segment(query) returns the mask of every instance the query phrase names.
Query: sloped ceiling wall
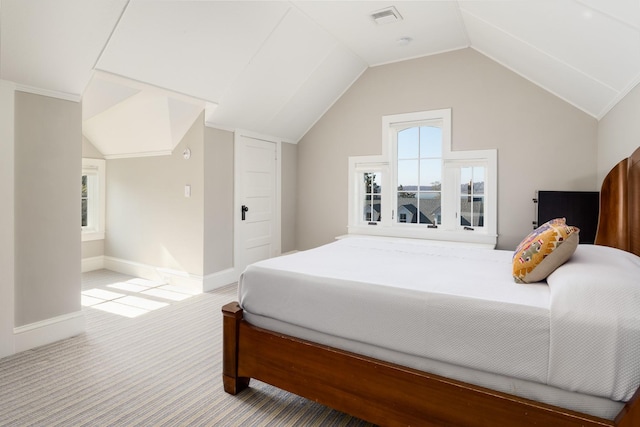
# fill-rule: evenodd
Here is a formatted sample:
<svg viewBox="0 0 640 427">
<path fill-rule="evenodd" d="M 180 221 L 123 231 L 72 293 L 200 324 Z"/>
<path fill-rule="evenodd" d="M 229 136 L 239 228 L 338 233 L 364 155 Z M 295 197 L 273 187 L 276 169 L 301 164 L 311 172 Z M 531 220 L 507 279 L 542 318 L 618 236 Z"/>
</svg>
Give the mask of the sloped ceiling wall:
<svg viewBox="0 0 640 427">
<path fill-rule="evenodd" d="M 15 82 L 19 89 L 83 101 L 85 135 L 107 156 L 163 154 L 175 146 L 203 108 L 208 124 L 227 129 L 240 128 L 297 142 L 367 67 L 468 47 L 481 52 L 546 89 L 590 115 L 600 118 L 640 81 L 640 1 L 634 0 L 599 1 L 595 0 L 448 1 L 253 1 L 57 0 L 0 0 L 0 78 Z M 370 15 L 393 5 L 401 18 L 391 23 L 377 24 Z"/>
</svg>

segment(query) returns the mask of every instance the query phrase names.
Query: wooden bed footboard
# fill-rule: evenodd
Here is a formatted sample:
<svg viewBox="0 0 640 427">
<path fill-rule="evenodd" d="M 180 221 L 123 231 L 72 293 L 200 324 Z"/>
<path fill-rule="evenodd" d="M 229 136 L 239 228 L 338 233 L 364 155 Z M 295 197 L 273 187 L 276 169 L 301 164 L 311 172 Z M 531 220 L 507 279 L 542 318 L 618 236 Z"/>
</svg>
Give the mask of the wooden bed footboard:
<svg viewBox="0 0 640 427">
<path fill-rule="evenodd" d="M 291 337 L 253 326 L 243 320 L 243 313 L 238 303 L 234 302 L 223 306 L 223 382 L 226 393 L 235 394 L 248 387 L 250 378 L 256 379 L 381 426 L 442 426 L 446 425 L 465 426 L 582 426 L 586 427 L 607 426 L 625 427 L 640 426 L 640 392 L 626 405 L 614 421 L 610 421 L 488 389 Z"/>
</svg>

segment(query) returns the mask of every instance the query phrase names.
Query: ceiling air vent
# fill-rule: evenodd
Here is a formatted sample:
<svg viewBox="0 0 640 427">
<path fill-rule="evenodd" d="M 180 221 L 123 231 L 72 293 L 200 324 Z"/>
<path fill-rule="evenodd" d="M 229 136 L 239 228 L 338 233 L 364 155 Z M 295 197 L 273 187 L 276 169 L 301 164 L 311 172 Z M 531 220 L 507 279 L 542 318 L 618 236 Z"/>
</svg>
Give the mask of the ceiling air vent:
<svg viewBox="0 0 640 427">
<path fill-rule="evenodd" d="M 392 6 L 375 12 L 370 15 L 373 20 L 379 25 L 386 24 L 399 21 L 403 19 L 395 7 Z"/>
</svg>

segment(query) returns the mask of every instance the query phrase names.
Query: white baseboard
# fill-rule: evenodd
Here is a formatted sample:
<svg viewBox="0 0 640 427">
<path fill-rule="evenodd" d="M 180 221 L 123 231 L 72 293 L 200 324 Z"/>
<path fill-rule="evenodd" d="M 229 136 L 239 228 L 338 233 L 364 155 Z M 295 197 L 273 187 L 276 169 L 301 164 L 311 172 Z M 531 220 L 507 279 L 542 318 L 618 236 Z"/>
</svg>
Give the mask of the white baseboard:
<svg viewBox="0 0 640 427">
<path fill-rule="evenodd" d="M 209 274 L 204 277 L 190 274 L 186 272 L 158 267 L 112 257 L 104 256 L 95 257 L 82 259 L 82 272 L 92 271 L 99 269 L 106 269 L 134 276 L 156 281 L 160 281 L 194 290 L 201 292 L 206 292 L 237 282 L 238 276 L 234 268 L 229 268 L 215 273 Z"/>
<path fill-rule="evenodd" d="M 14 347 L 16 353 L 20 352 L 51 343 L 81 334 L 85 331 L 85 319 L 81 310 L 77 312 L 71 313 L 22 326 L 14 328 Z"/>
<path fill-rule="evenodd" d="M 203 291 L 206 292 L 234 283 L 238 281 L 238 274 L 235 268 L 229 268 L 215 273 L 209 274 L 204 277 Z"/>
<path fill-rule="evenodd" d="M 102 269 L 104 268 L 104 256 L 95 256 L 97 257 L 83 258 L 81 261 L 81 272 L 87 272 Z"/>
<path fill-rule="evenodd" d="M 107 256 L 105 255 L 103 268 L 129 275 L 182 287 L 200 292 L 203 292 L 203 277 L 198 275 L 194 275 L 187 272 L 148 265 L 140 263 Z"/>
</svg>

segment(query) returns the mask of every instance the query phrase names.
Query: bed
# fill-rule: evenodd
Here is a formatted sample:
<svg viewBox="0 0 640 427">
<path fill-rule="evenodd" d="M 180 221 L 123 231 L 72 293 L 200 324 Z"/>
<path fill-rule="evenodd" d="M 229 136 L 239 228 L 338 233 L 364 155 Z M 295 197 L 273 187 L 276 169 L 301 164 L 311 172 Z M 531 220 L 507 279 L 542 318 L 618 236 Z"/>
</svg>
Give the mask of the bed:
<svg viewBox="0 0 640 427">
<path fill-rule="evenodd" d="M 534 426 L 640 426 L 640 282 L 637 278 L 640 270 L 640 149 L 613 169 L 603 183 L 596 245 L 578 245 L 570 259 L 548 276 L 545 283 L 515 284 L 510 270 L 512 252 L 433 244 L 419 241 L 349 238 L 316 249 L 257 263 L 244 271 L 239 287 L 239 301 L 223 306 L 223 383 L 225 391 L 234 395 L 247 387 L 252 377 L 379 425 Z M 376 260 L 394 258 L 393 274 Z M 412 280 L 426 267 L 432 280 Z M 448 273 L 455 268 L 455 279 Z"/>
</svg>

